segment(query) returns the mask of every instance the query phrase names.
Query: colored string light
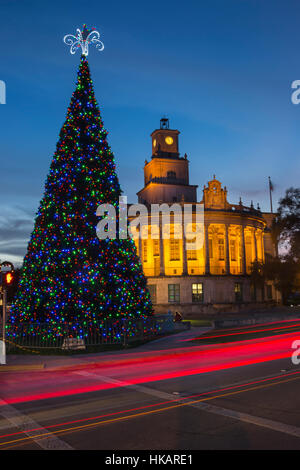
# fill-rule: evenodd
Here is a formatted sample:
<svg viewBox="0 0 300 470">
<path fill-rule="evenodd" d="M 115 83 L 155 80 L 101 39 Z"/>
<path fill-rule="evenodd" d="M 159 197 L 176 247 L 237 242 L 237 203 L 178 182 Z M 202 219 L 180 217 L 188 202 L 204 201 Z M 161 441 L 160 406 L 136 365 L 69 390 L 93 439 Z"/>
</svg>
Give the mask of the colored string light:
<svg viewBox="0 0 300 470">
<path fill-rule="evenodd" d="M 83 321 L 89 327 L 101 326 L 105 320 L 119 321 L 124 318 L 132 319 L 133 323 L 128 325 L 128 335 L 135 335 L 134 320 L 145 319 L 152 314 L 152 306 L 145 276 L 132 239 L 98 240 L 95 228 L 100 219 L 96 215 L 97 207 L 103 203 L 109 203 L 117 207 L 121 191 L 116 171 L 114 156 L 107 142 L 107 132 L 104 128 L 98 105 L 95 98 L 87 58 L 82 54 L 78 74 L 77 84 L 71 100 L 45 185 L 45 191 L 36 216 L 34 229 L 27 249 L 18 292 L 11 309 L 9 335 L 17 335 L 19 324 L 31 324 L 31 334 L 43 332 L 43 337 L 62 336 L 63 325 L 71 323 L 77 337 Z"/>
</svg>

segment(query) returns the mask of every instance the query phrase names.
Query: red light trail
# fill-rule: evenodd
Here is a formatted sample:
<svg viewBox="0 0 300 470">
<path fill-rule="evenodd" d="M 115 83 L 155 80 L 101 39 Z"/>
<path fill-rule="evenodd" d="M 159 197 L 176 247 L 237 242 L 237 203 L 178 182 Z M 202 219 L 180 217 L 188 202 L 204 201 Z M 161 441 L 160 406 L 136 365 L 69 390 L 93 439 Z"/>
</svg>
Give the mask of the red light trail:
<svg viewBox="0 0 300 470">
<path fill-rule="evenodd" d="M 167 405 L 171 403 L 175 403 L 182 400 L 188 400 L 194 398 L 196 398 L 226 391 L 241 389 L 242 387 L 246 387 L 271 382 L 275 380 L 293 376 L 300 376 L 300 371 L 292 372 L 278 375 L 258 380 L 256 380 L 222 388 L 220 388 L 209 391 L 182 397 L 179 397 L 175 399 L 143 406 L 119 411 L 101 415 L 69 421 L 46 426 L 46 429 L 52 429 L 56 427 L 60 427 L 72 424 L 76 424 L 93 420 L 115 416 L 126 413 L 130 413 L 159 406 Z M 0 439 L 11 437 L 18 435 L 23 434 L 25 431 L 19 431 L 17 432 L 0 435 Z M 27 432 L 33 432 L 45 429 L 44 427 L 39 427 L 41 428 L 26 429 L 26 433 Z M 278 384 L 282 383 L 278 380 Z M 247 389 L 243 390 L 247 392 Z M 276 381 L 274 385 L 277 383 Z"/>
<path fill-rule="evenodd" d="M 289 330 L 294 329 L 300 326 L 300 322 L 290 326 L 284 326 L 273 328 L 262 328 L 254 330 L 246 331 L 243 330 L 245 329 L 249 329 L 250 327 L 249 326 L 241 328 L 231 329 L 226 332 L 228 333 L 217 335 L 212 335 L 209 333 L 196 337 L 192 339 L 189 339 L 181 340 L 185 342 L 188 341 L 200 340 L 204 340 L 223 337 L 244 335 L 248 334 L 264 332 L 269 331 L 276 331 L 284 329 L 285 330 Z M 241 330 L 233 333 L 228 332 L 233 331 L 234 330 Z M 273 322 L 269 324 L 275 323 L 278 324 L 278 322 Z M 252 329 L 254 327 L 252 326 L 251 326 Z M 223 331 L 225 330 L 221 330 L 219 331 Z"/>
<path fill-rule="evenodd" d="M 119 364 L 118 379 L 125 382 L 127 386 L 158 381 L 223 370 L 292 357 L 291 343 L 294 339 L 298 339 L 293 332 L 287 334 L 274 336 L 257 340 L 249 340 L 226 344 L 221 346 L 217 345 L 195 346 L 191 348 L 184 348 L 175 352 L 160 355 L 157 350 L 155 355 L 148 355 L 146 362 L 143 355 L 139 358 L 134 358 L 133 362 L 128 361 Z M 102 376 L 93 378 L 98 382 L 88 385 L 80 385 L 76 387 L 68 388 L 67 384 L 59 384 L 59 377 L 65 378 L 67 371 L 61 372 L 46 371 L 38 375 L 43 380 L 47 378 L 47 374 L 55 374 L 53 381 L 56 387 L 67 387 L 64 389 L 32 394 L 21 393 L 23 395 L 3 397 L 7 404 L 11 404 L 69 396 L 117 388 L 123 386 L 116 383 L 98 383 Z M 110 377 L 110 363 L 105 364 L 94 365 L 94 370 L 98 370 Z M 81 369 L 87 369 L 82 364 Z M 47 387 L 52 386 L 51 382 Z"/>
</svg>

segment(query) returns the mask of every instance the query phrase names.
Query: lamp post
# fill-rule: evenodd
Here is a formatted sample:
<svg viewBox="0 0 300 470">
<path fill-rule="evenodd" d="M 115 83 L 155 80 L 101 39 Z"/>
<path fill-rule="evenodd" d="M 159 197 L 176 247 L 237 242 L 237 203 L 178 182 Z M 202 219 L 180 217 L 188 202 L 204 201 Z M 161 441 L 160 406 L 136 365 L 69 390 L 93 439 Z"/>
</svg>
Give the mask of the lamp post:
<svg viewBox="0 0 300 470">
<path fill-rule="evenodd" d="M 2 289 L 2 335 L 2 350 L 0 353 L 0 364 L 6 364 L 6 328 L 7 306 L 7 287 L 13 282 L 14 278 L 14 265 L 10 262 L 6 261 L 0 264 L 0 270 Z"/>
</svg>

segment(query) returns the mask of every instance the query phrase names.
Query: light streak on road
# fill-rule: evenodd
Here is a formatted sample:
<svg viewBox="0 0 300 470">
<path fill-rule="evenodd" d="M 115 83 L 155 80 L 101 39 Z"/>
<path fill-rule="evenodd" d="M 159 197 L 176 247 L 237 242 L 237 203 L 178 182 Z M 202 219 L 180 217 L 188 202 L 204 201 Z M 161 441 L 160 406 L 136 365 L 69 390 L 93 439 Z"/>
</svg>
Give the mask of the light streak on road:
<svg viewBox="0 0 300 470">
<path fill-rule="evenodd" d="M 178 400 L 156 404 L 152 406 L 161 406 L 162 404 L 177 403 L 163 408 L 158 408 L 153 410 L 136 413 L 118 417 L 111 418 L 107 420 L 86 424 L 65 429 L 57 430 L 39 435 L 24 437 L 0 443 L 0 447 L 6 445 L 8 449 L 16 446 L 25 444 L 30 440 L 39 438 L 43 439 L 48 436 L 54 434 L 62 434 L 64 435 L 76 432 L 87 430 L 91 428 L 106 424 L 110 424 L 134 418 L 138 418 L 156 413 L 163 412 L 186 406 L 190 406 L 194 404 L 206 401 L 225 397 L 266 388 L 300 379 L 299 371 L 280 376 L 240 385 L 238 386 L 228 387 L 229 392 L 220 394 L 221 391 L 226 391 L 226 389 L 220 389 L 216 391 L 181 398 L 185 400 L 199 396 L 203 397 L 197 400 L 187 401 L 178 404 Z M 259 383 L 285 377 L 293 375 L 297 375 L 285 380 L 275 380 L 275 382 L 266 383 L 259 385 Z M 248 385 L 256 385 L 242 390 L 236 388 Z M 211 396 L 203 396 L 209 393 L 218 393 Z M 133 410 L 127 410 L 120 413 L 130 412 Z M 89 418 L 92 419 L 100 419 L 101 417 Z M 145 409 L 151 407 L 151 406 L 142 407 Z M 4 438 L 5 436 L 0 436 L 0 438 Z M 55 425 L 59 427 L 63 425 Z"/>
<path fill-rule="evenodd" d="M 237 390 L 241 388 L 259 384 L 267 383 L 275 380 L 293 376 L 300 376 L 300 371 L 294 371 L 296 372 L 283 373 L 279 375 L 265 378 L 222 388 L 220 388 L 200 393 L 182 397 L 178 397 L 175 399 L 148 405 L 144 405 L 140 407 L 133 408 L 96 416 L 74 420 L 55 424 L 51 425 L 47 425 L 46 429 L 51 429 L 55 427 L 60 427 L 64 426 L 93 420 L 103 418 L 115 416 L 120 414 L 129 413 L 155 407 L 177 402 L 181 400 L 185 400 L 213 394 L 231 390 Z M 0 435 L 0 439 L 16 436 L 24 433 L 24 431 L 19 431 L 17 432 Z M 40 427 L 41 428 L 26 429 L 26 432 L 35 432 L 46 428 Z M 279 380 L 278 383 L 282 383 Z"/>
<path fill-rule="evenodd" d="M 259 333 L 268 331 L 273 332 L 278 331 L 283 329 L 286 330 L 293 330 L 297 329 L 299 330 L 300 323 L 297 323 L 297 324 L 289 326 L 284 326 L 273 328 L 264 328 L 254 330 L 246 331 L 239 331 L 232 333 L 228 332 L 224 334 L 212 335 L 209 333 L 206 334 L 201 336 L 186 340 L 187 339 L 181 341 L 183 341 L 206 340 L 217 338 L 233 336 L 240 335 L 244 335 L 248 334 Z"/>
<path fill-rule="evenodd" d="M 192 348 L 183 348 L 175 352 L 160 355 L 156 350 L 155 355 L 148 356 L 146 362 L 143 354 L 139 359 L 135 358 L 132 364 L 120 365 L 118 372 L 118 378 L 124 378 L 128 386 L 189 376 L 223 370 L 287 358 L 291 357 L 291 343 L 299 337 L 294 333 L 290 333 L 266 338 L 230 343 L 224 345 L 196 346 Z M 63 382 L 67 375 L 67 371 L 56 372 L 45 372 L 37 374 L 41 379 L 40 389 L 43 381 L 50 379 L 44 386 L 48 391 L 37 393 L 25 393 L 22 389 L 22 394 L 13 396 L 8 395 L 3 397 L 6 403 L 13 404 L 95 392 L 121 387 L 116 383 L 99 383 L 96 377 L 90 385 L 69 386 Z M 110 369 L 109 362 L 105 364 L 94 365 L 94 369 L 109 377 L 115 369 Z M 53 391 L 48 388 L 56 386 Z M 83 364 L 82 369 L 86 369 Z"/>
</svg>

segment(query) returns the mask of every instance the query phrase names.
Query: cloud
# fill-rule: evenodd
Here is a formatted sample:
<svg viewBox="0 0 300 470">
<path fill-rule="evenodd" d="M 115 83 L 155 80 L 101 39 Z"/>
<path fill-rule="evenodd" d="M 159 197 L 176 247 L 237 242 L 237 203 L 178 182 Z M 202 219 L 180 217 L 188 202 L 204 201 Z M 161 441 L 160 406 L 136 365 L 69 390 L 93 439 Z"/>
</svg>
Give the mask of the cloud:
<svg viewBox="0 0 300 470">
<path fill-rule="evenodd" d="M 16 207 L 6 208 L 2 213 L 0 217 L 0 260 L 11 260 L 17 264 L 21 264 L 26 251 L 29 238 L 33 228 L 33 211 L 27 208 L 20 206 L 14 206 Z"/>
</svg>

